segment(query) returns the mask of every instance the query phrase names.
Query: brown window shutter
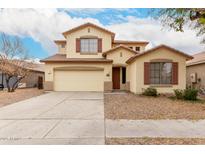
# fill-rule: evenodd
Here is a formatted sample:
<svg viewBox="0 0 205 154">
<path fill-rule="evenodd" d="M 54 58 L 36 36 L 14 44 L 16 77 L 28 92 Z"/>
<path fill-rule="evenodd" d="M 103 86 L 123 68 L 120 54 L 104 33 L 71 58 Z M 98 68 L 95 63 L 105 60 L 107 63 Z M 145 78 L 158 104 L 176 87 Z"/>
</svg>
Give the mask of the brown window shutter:
<svg viewBox="0 0 205 154">
<path fill-rule="evenodd" d="M 80 39 L 78 37 L 76 40 L 76 52 L 80 52 Z"/>
<path fill-rule="evenodd" d="M 144 83 L 145 85 L 150 84 L 150 63 L 148 62 L 144 62 Z"/>
<path fill-rule="evenodd" d="M 178 62 L 173 62 L 172 65 L 172 84 L 178 84 Z"/>
<path fill-rule="evenodd" d="M 98 52 L 102 52 L 102 38 L 98 38 Z"/>
</svg>

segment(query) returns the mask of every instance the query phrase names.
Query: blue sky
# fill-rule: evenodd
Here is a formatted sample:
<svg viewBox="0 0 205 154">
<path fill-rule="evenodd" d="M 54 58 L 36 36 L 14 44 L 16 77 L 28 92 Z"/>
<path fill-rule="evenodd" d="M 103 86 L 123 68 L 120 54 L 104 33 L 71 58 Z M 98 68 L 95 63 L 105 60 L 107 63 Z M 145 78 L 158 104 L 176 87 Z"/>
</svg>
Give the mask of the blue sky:
<svg viewBox="0 0 205 154">
<path fill-rule="evenodd" d="M 42 59 L 57 52 L 56 46 L 53 42 L 53 40 L 58 39 L 64 39 L 61 33 L 71 28 L 79 25 L 89 21 L 104 27 L 116 33 L 116 39 L 137 40 L 143 40 L 150 41 L 149 47 L 155 46 L 159 44 L 166 44 L 191 54 L 198 52 L 204 49 L 204 46 L 199 43 L 200 39 L 195 36 L 195 32 L 187 28 L 184 33 L 179 33 L 172 31 L 164 30 L 161 24 L 150 17 L 150 13 L 151 9 L 133 9 L 135 8 L 127 9 L 101 9 L 96 9 L 0 9 L 0 32 L 4 32 L 10 35 L 16 35 L 20 37 L 29 51 L 30 55 L 34 58 Z"/>
<path fill-rule="evenodd" d="M 112 23 L 120 23 L 126 21 L 126 17 L 129 16 L 133 16 L 137 17 L 144 18 L 149 16 L 149 13 L 150 9 L 137 8 L 132 8 L 128 9 L 103 9 L 99 10 L 99 13 L 97 10 L 92 12 L 92 9 L 85 9 L 81 14 L 82 10 L 73 10 L 67 11 L 70 16 L 75 17 L 80 17 L 84 18 L 89 17 L 98 19 L 103 25 L 108 25 Z"/>
</svg>

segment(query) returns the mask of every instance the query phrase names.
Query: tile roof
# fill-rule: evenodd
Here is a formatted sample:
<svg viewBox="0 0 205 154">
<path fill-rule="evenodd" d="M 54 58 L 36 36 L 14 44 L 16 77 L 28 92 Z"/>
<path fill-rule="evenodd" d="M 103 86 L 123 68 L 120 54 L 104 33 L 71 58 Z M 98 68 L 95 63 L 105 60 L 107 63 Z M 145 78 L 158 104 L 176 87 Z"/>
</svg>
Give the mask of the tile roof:
<svg viewBox="0 0 205 154">
<path fill-rule="evenodd" d="M 112 43 L 117 44 L 124 44 L 122 43 L 131 44 L 149 44 L 149 42 L 145 41 L 135 41 L 121 40 L 114 40 L 114 42 Z"/>
<path fill-rule="evenodd" d="M 187 64 L 186 62 L 187 66 L 188 66 L 200 64 L 205 63 L 205 51 L 203 52 L 201 52 L 193 55 L 194 58 L 191 60 L 187 61 Z"/>
<path fill-rule="evenodd" d="M 111 49 L 104 52 L 103 53 L 102 55 L 105 56 L 109 53 L 116 50 L 120 48 L 122 48 L 129 51 L 134 53 L 137 54 L 138 54 L 138 52 L 124 45 L 121 44 Z"/>
<path fill-rule="evenodd" d="M 82 28 L 89 26 L 91 26 L 99 29 L 106 32 L 111 34 L 114 39 L 115 34 L 116 33 L 114 33 L 110 31 L 95 24 L 89 22 L 84 24 L 83 24 L 79 26 L 73 28 L 67 31 L 63 32 L 64 37 L 65 36 L 70 33 Z"/>
<path fill-rule="evenodd" d="M 68 58 L 67 59 L 66 54 L 56 54 L 54 55 L 49 57 L 45 59 L 41 60 L 41 62 L 79 62 L 77 63 L 82 62 L 97 62 L 101 63 L 112 62 L 112 60 L 110 60 L 103 58 Z"/>
<path fill-rule="evenodd" d="M 133 61 L 137 58 L 147 54 L 151 52 L 156 51 L 158 49 L 162 48 L 166 48 L 176 53 L 186 57 L 188 61 L 189 60 L 193 58 L 193 57 L 189 55 L 178 50 L 163 44 L 160 45 L 145 51 L 141 53 L 137 54 L 129 59 L 128 58 L 127 63 L 131 63 Z"/>
</svg>

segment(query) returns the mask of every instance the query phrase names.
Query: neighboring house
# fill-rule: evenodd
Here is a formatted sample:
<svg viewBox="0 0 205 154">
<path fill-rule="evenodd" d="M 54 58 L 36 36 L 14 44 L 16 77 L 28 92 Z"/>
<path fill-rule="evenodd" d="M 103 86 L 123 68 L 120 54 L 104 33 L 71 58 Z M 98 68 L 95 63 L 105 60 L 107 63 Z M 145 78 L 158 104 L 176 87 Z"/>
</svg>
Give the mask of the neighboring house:
<svg viewBox="0 0 205 154">
<path fill-rule="evenodd" d="M 205 52 L 203 52 L 193 55 L 194 58 L 192 60 L 188 61 L 187 62 L 187 86 L 190 87 L 201 88 L 205 88 Z"/>
<path fill-rule="evenodd" d="M 19 84 L 19 88 L 29 88 L 36 87 L 40 84 L 43 84 L 45 76 L 44 69 L 44 64 L 32 64 L 32 68 L 26 68 L 30 70 L 30 72 L 24 79 L 23 78 Z M 8 88 L 7 87 L 5 79 L 5 75 L 0 71 L 0 82 L 1 86 L 3 83 L 4 88 Z M 10 82 L 10 85 L 14 85 L 12 84 L 16 81 L 15 77 L 13 77 Z"/>
<path fill-rule="evenodd" d="M 165 45 L 160 45 L 154 48 L 147 50 L 145 48 L 149 42 L 141 41 L 129 41 L 115 40 L 115 33 L 98 26 L 91 23 L 87 23 L 62 33 L 66 40 L 59 40 L 55 41 L 58 47 L 58 53 L 41 61 L 45 63 L 45 90 L 64 91 L 101 91 L 124 90 L 130 91 L 134 93 L 141 93 L 146 88 L 151 86 L 157 88 L 158 92 L 167 93 L 173 92 L 173 89 L 185 89 L 186 85 L 186 60 L 190 60 L 192 57 L 180 51 Z"/>
</svg>

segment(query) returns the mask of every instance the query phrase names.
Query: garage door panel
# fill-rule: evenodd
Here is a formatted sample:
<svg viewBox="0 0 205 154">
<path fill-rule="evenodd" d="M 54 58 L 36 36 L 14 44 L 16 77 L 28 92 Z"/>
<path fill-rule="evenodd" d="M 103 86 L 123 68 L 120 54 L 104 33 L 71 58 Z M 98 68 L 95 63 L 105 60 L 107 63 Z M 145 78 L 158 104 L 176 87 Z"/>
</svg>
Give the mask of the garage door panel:
<svg viewBox="0 0 205 154">
<path fill-rule="evenodd" d="M 103 71 L 55 71 L 54 80 L 54 87 L 55 91 L 103 91 Z"/>
</svg>

